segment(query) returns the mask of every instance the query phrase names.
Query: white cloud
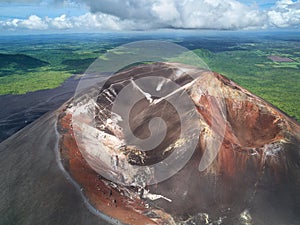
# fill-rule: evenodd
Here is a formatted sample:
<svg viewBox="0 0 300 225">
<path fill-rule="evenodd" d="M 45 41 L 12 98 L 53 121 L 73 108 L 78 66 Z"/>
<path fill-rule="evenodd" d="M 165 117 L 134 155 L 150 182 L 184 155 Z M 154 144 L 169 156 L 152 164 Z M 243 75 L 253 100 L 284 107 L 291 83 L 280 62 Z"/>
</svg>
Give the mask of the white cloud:
<svg viewBox="0 0 300 225">
<path fill-rule="evenodd" d="M 283 28 L 284 27 L 295 27 L 299 28 L 300 26 L 300 1 L 294 2 L 290 0 L 282 0 L 277 2 L 275 6 L 270 10 L 268 12 L 269 21 L 270 25 Z"/>
<path fill-rule="evenodd" d="M 185 1 L 177 3 L 180 16 L 177 19 L 175 23 L 169 25 L 179 28 L 193 28 L 222 29 L 235 29 L 254 28 L 263 26 L 264 17 L 257 9 L 251 8 L 238 2 L 234 0 L 225 1 L 221 0 L 213 0 L 215 1 L 203 0 L 199 1 L 195 0 Z"/>
<path fill-rule="evenodd" d="M 165 1 L 160 1 L 156 2 L 152 5 L 151 9 L 153 16 L 158 18 L 159 20 L 160 21 L 164 23 L 169 23 L 173 21 L 176 21 L 180 16 L 180 14 L 175 4 L 172 0 L 167 0 Z"/>
<path fill-rule="evenodd" d="M 121 19 L 113 15 L 110 15 L 102 13 L 87 13 L 83 15 L 78 17 L 72 17 L 71 19 L 73 26 L 74 27 L 92 31 L 107 30 L 134 30 L 139 29 L 137 30 L 143 29 L 147 30 L 152 28 L 152 23 L 146 24 L 144 22 L 131 20 L 127 19 Z"/>
<path fill-rule="evenodd" d="M 31 15 L 28 19 L 12 19 L 4 21 L 0 21 L 0 27 L 10 30 L 24 29 L 33 30 L 43 30 L 47 29 L 54 30 L 73 30 L 92 31 L 115 30 L 138 29 L 145 28 L 144 24 L 128 20 L 122 20 L 118 17 L 101 13 L 97 13 L 93 14 L 91 13 L 87 13 L 77 17 L 68 17 L 64 14 L 58 17 L 52 18 L 47 17 L 41 18 L 35 15 Z M 145 29 L 150 28 L 149 26 Z"/>
<path fill-rule="evenodd" d="M 0 28 L 5 29 L 15 29 L 43 30 L 47 29 L 58 30 L 80 30 L 85 31 L 89 30 L 93 31 L 110 30 L 142 30 L 162 28 L 205 29 L 246 29 L 276 27 L 288 27 L 290 28 L 299 27 L 300 21 L 300 1 L 295 2 L 291 0 L 280 0 L 273 7 L 268 10 L 261 10 L 255 5 L 250 6 L 242 3 L 236 0 L 139 0 L 73 0 L 64 0 L 69 4 L 86 4 L 89 8 L 91 12 L 78 16 L 67 16 L 65 13 L 60 16 L 52 18 L 48 17 L 40 17 L 36 15 L 32 15 L 25 19 L 8 19 L 0 21 Z M 62 0 L 52 0 L 58 2 Z"/>
<path fill-rule="evenodd" d="M 35 15 L 31 15 L 27 20 L 24 20 L 20 21 L 19 25 L 20 27 L 24 27 L 30 29 L 43 30 L 48 28 L 48 24 L 39 17 Z"/>
<path fill-rule="evenodd" d="M 45 20 L 46 23 L 52 28 L 58 29 L 60 30 L 69 29 L 73 28 L 73 24 L 71 20 L 64 14 L 59 17 L 53 18 L 54 19 L 46 17 Z"/>
<path fill-rule="evenodd" d="M 142 21 L 146 24 L 151 23 L 154 28 L 159 27 L 192 28 L 227 29 L 232 29 L 262 27 L 266 16 L 261 14 L 259 10 L 241 3 L 236 0 L 183 0 L 112 0 L 103 0 L 99 1 L 93 0 L 88 0 L 84 1 L 90 8 L 91 12 L 99 12 L 116 16 L 122 20 Z"/>
<path fill-rule="evenodd" d="M 34 30 L 46 30 L 48 27 L 48 25 L 46 21 L 45 21 L 41 18 L 35 15 L 31 15 L 28 19 L 13 19 L 5 21 L 0 21 L 1 26 L 5 28 L 12 29 L 18 28 L 22 28 Z"/>
<path fill-rule="evenodd" d="M 90 30 L 94 29 L 99 30 L 121 30 L 121 23 L 119 18 L 110 15 L 97 13 L 98 14 L 87 13 L 87 14 L 77 17 L 73 18 L 73 23 L 74 27 L 79 27 L 77 28 L 83 27 L 86 29 L 90 29 Z"/>
</svg>

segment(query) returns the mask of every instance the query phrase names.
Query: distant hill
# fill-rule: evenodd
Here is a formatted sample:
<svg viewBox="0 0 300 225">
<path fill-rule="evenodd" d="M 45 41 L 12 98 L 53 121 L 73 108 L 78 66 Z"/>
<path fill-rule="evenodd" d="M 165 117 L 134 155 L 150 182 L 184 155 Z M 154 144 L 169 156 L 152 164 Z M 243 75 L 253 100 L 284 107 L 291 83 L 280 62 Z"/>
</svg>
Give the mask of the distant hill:
<svg viewBox="0 0 300 225">
<path fill-rule="evenodd" d="M 12 74 L 17 70 L 21 70 L 25 71 L 36 68 L 44 66 L 49 65 L 49 63 L 30 56 L 23 54 L 1 54 L 0 52 L 0 76 L 4 76 Z"/>
</svg>

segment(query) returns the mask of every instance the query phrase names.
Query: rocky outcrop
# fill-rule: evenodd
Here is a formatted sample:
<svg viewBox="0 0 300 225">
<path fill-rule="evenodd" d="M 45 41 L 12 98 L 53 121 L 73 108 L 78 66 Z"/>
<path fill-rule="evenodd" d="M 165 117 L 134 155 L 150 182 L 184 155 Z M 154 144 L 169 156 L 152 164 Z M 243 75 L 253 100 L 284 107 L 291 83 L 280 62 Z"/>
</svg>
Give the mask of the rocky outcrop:
<svg viewBox="0 0 300 225">
<path fill-rule="evenodd" d="M 300 220 L 300 199 L 297 194 L 300 189 L 300 126 L 278 109 L 219 74 L 185 65 L 170 63 L 154 63 L 130 68 L 120 72 L 99 86 L 95 86 L 88 90 L 92 95 L 85 94 L 67 104 L 60 114 L 58 124 L 60 135 L 60 153 L 66 169 L 81 187 L 84 194 L 95 208 L 127 224 L 293 224 Z M 164 122 L 153 121 L 159 116 Z M 166 161 L 175 154 L 174 160 Z M 143 77 L 149 79 L 142 82 Z M 184 162 L 182 166 L 177 165 Z"/>
</svg>

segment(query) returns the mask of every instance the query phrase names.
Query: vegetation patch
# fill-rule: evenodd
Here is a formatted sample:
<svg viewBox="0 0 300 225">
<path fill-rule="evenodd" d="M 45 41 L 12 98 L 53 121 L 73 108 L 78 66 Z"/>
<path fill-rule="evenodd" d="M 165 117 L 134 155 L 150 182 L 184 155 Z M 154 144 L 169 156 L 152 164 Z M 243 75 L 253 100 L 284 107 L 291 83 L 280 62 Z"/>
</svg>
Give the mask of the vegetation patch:
<svg viewBox="0 0 300 225">
<path fill-rule="evenodd" d="M 255 46 L 254 50 L 252 46 L 243 46 L 248 48 L 247 51 L 224 51 L 216 53 L 208 53 L 207 50 L 198 49 L 193 51 L 198 55 L 207 63 L 211 70 L 221 73 L 253 93 L 261 97 L 288 114 L 296 120 L 300 121 L 300 98 L 299 94 L 300 86 L 300 76 L 299 72 L 300 64 L 299 55 L 293 55 L 296 60 L 289 62 L 285 62 L 269 61 L 268 56 L 269 52 L 273 51 L 291 54 L 293 54 L 293 48 L 292 44 L 288 48 L 284 48 L 281 46 L 276 48 L 268 47 L 268 45 L 261 44 Z"/>
<path fill-rule="evenodd" d="M 49 63 L 45 61 L 23 54 L 1 54 L 0 52 L 0 77 L 11 75 L 15 73 L 15 71 L 24 72 L 25 72 L 44 66 L 49 65 Z"/>
<path fill-rule="evenodd" d="M 299 44 L 292 41 L 285 41 L 273 39 L 256 39 L 252 41 L 241 38 L 234 40 L 232 36 L 228 37 L 224 36 L 202 39 L 198 37 L 182 37 L 177 42 L 169 36 L 167 40 L 171 40 L 193 50 L 192 54 L 188 52 L 175 58 L 168 58 L 163 60 L 186 63 L 202 67 L 206 65 L 199 60 L 194 58 L 194 53 L 198 55 L 208 66 L 212 70 L 223 74 L 245 88 L 268 101 L 300 122 L 300 98 L 299 94 L 300 86 L 300 57 Z M 0 94 L 22 94 L 38 90 L 54 88 L 58 86 L 73 74 L 81 74 L 98 58 L 103 61 L 107 60 L 105 53 L 112 57 L 117 57 L 125 52 L 119 46 L 118 51 L 109 51 L 117 46 L 136 40 L 136 37 L 120 39 L 116 37 L 106 36 L 96 37 L 92 35 L 81 35 L 76 37 L 69 37 L 34 39 L 28 38 L 4 41 L 0 39 L 1 48 L 0 53 Z M 136 63 L 128 66 L 123 69 L 140 64 L 138 58 Z M 138 54 L 131 52 L 133 56 Z"/>
</svg>

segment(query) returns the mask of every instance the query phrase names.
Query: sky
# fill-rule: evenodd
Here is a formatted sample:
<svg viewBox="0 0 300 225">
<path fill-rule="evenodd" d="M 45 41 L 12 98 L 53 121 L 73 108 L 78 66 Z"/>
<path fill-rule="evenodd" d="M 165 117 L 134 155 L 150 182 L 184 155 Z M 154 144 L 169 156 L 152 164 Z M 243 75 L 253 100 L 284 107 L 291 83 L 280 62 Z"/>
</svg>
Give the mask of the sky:
<svg viewBox="0 0 300 225">
<path fill-rule="evenodd" d="M 223 30 L 298 29 L 300 28 L 300 0 L 208 0 L 14 0 L 0 0 L 0 30 L 1 34 L 12 33 L 26 33 L 37 32 L 41 33 L 62 32 L 91 32 L 114 31 L 157 30 L 162 29 L 206 29 Z"/>
</svg>

